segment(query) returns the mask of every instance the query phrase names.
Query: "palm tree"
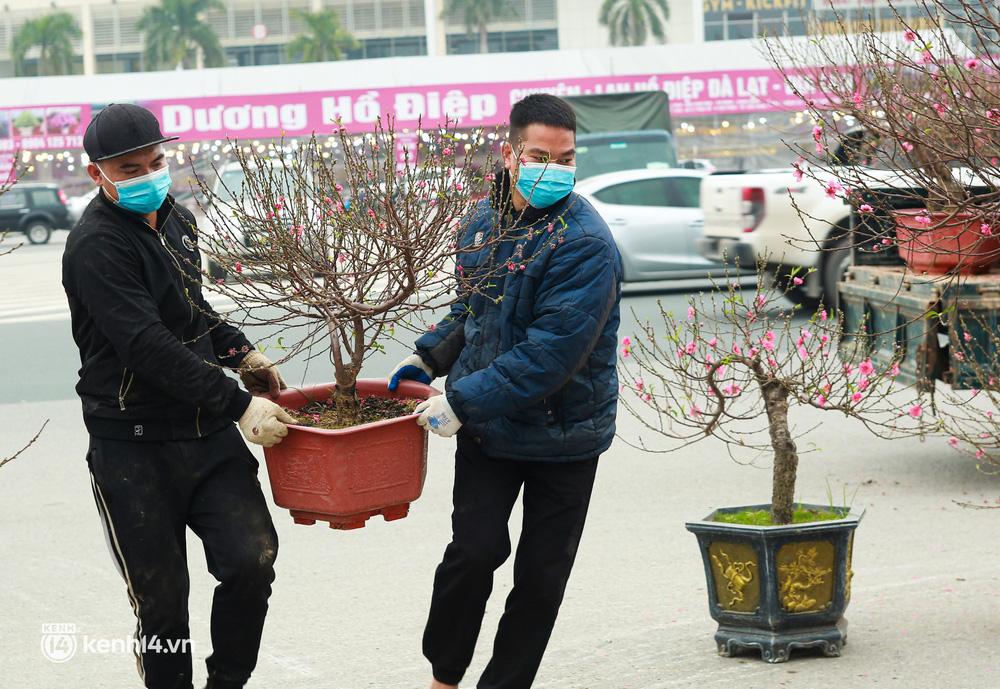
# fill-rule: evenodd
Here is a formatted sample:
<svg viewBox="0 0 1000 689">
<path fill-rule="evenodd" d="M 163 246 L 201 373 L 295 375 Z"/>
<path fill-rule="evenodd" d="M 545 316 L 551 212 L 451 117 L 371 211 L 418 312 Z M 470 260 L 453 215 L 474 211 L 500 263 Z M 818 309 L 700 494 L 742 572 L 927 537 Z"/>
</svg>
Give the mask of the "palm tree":
<svg viewBox="0 0 1000 689">
<path fill-rule="evenodd" d="M 508 0 L 448 0 L 442 15 L 443 18 L 451 14 L 464 13 L 467 36 L 471 36 L 474 31 L 478 31 L 480 39 L 480 53 L 488 53 L 488 36 L 487 25 L 492 22 L 507 18 L 512 18 L 518 16 Z"/>
<path fill-rule="evenodd" d="M 144 56 L 148 66 L 153 67 L 163 66 L 183 69 L 186 62 L 189 67 L 198 50 L 202 53 L 205 67 L 222 66 L 225 62 L 223 50 L 218 37 L 202 17 L 210 9 L 224 9 L 221 0 L 159 0 L 159 4 L 146 7 L 137 24 L 137 28 L 143 33 L 145 45 Z"/>
<path fill-rule="evenodd" d="M 69 66 L 74 56 L 73 39 L 79 39 L 82 33 L 73 16 L 66 12 L 56 12 L 25 21 L 13 38 L 12 47 L 12 57 L 15 67 L 15 74 L 23 76 L 25 69 L 25 56 L 34 47 L 39 48 L 38 74 L 43 75 L 67 74 L 70 70 Z"/>
<path fill-rule="evenodd" d="M 662 44 L 665 40 L 664 24 L 669 18 L 669 9 L 667 0 L 605 0 L 601 8 L 599 19 L 600 23 L 609 28 L 609 37 L 612 45 L 636 46 L 644 45 L 650 33 Z"/>
<path fill-rule="evenodd" d="M 342 51 L 359 49 L 360 44 L 351 33 L 342 27 L 338 12 L 332 8 L 324 11 L 312 12 L 293 10 L 292 14 L 302 20 L 307 31 L 298 35 L 285 47 L 288 60 L 307 62 L 337 61 L 343 58 Z"/>
</svg>

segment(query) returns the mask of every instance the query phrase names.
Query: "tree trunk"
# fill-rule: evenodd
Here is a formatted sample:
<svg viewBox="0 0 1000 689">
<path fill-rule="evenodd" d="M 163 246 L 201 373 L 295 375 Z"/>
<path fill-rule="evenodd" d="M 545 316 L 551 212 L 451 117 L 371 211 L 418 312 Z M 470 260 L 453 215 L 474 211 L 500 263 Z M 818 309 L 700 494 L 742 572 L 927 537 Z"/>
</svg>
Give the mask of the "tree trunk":
<svg viewBox="0 0 1000 689">
<path fill-rule="evenodd" d="M 771 515 L 773 524 L 788 524 L 792 521 L 794 497 L 798 459 L 796 446 L 791 438 L 788 421 L 788 391 L 777 382 L 772 381 L 762 384 L 762 395 L 764 399 L 772 447 L 774 451 L 774 460 Z"/>
<path fill-rule="evenodd" d="M 480 53 L 485 54 L 489 52 L 488 45 L 488 33 L 486 21 L 481 21 L 479 26 L 480 42 Z"/>
<path fill-rule="evenodd" d="M 339 423 L 344 424 L 355 424 L 360 415 L 360 406 L 356 388 L 356 376 L 343 376 L 338 375 L 336 388 L 333 395 L 333 399 L 336 407 Z"/>
</svg>

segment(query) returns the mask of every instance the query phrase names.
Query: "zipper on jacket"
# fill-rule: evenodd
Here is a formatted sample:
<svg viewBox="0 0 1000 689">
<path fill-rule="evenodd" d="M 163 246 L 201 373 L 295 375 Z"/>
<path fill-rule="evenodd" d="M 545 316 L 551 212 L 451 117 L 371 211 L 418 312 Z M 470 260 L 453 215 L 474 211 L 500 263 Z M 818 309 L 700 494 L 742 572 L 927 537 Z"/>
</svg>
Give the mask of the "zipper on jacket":
<svg viewBox="0 0 1000 689">
<path fill-rule="evenodd" d="M 195 420 L 196 432 L 198 438 L 201 438 L 202 436 L 200 429 L 200 407 L 198 407 L 196 411 L 196 416 Z"/>
<path fill-rule="evenodd" d="M 126 385 L 126 377 L 129 373 L 128 368 L 123 369 L 122 381 L 120 385 L 118 398 L 121 411 L 125 411 L 125 398 L 127 395 L 134 379 L 134 374 L 130 375 Z"/>
</svg>

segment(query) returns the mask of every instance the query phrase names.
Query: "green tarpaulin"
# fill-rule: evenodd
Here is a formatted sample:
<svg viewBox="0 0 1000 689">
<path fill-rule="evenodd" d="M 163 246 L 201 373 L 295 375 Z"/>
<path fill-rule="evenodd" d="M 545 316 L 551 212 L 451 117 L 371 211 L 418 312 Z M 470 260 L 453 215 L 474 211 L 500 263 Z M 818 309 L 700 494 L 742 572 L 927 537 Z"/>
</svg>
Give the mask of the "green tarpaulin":
<svg viewBox="0 0 1000 689">
<path fill-rule="evenodd" d="M 672 131 L 668 95 L 662 91 L 566 97 L 577 114 L 579 134 L 619 131 L 649 130 L 650 129 Z"/>
</svg>

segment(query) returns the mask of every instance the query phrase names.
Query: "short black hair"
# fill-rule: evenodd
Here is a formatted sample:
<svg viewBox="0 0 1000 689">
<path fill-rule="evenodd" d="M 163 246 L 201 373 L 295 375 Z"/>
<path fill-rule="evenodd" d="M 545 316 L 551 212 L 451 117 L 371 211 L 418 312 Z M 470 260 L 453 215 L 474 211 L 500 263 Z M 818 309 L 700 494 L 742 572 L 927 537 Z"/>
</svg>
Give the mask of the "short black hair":
<svg viewBox="0 0 1000 689">
<path fill-rule="evenodd" d="M 575 112 L 566 100 L 549 94 L 539 93 L 529 95 L 515 104 L 511 109 L 510 118 L 510 138 L 513 144 L 515 138 L 519 140 L 524 130 L 532 124 L 540 124 L 572 131 L 575 135 L 577 128 L 577 118 Z"/>
</svg>

